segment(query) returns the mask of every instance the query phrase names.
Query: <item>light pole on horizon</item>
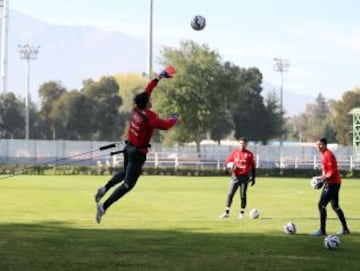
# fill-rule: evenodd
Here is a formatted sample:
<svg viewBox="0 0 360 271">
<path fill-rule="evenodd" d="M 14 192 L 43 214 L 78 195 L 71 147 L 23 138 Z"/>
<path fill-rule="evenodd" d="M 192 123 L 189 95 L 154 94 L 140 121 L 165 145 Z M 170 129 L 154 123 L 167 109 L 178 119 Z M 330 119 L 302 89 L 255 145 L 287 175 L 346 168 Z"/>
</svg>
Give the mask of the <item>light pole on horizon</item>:
<svg viewBox="0 0 360 271">
<path fill-rule="evenodd" d="M 284 146 L 283 145 L 283 129 L 282 120 L 284 111 L 283 108 L 283 84 L 284 86 L 283 79 L 283 73 L 288 71 L 290 64 L 288 59 L 285 59 L 276 57 L 272 60 L 274 60 L 274 71 L 280 72 L 281 77 L 280 94 L 280 113 L 281 119 L 280 143 L 280 147 Z"/>
<path fill-rule="evenodd" d="M 7 72 L 8 52 L 7 54 L 8 46 L 8 32 L 9 10 L 9 3 L 8 5 L 9 0 L 1 0 L 0 3 L 0 8 L 1 12 L 0 16 L 1 26 L 1 35 L 0 41 L 1 39 L 0 52 L 0 61 L 1 59 L 0 66 L 0 93 L 3 94 L 7 92 Z"/>
<path fill-rule="evenodd" d="M 152 68 L 153 62 L 153 0 L 149 0 L 149 24 L 148 51 L 148 57 L 147 61 L 148 63 L 148 67 L 147 74 L 149 78 L 153 75 L 152 74 L 153 66 Z"/>
<path fill-rule="evenodd" d="M 29 121 L 30 123 L 29 116 L 29 95 L 30 89 L 29 91 L 30 85 L 30 60 L 32 60 L 36 59 L 39 52 L 39 50 L 40 46 L 36 46 L 28 44 L 21 44 L 23 45 L 18 45 L 18 51 L 20 55 L 20 58 L 26 60 L 26 86 L 25 107 L 25 139 L 28 140 L 29 138 L 29 128 L 30 126 Z"/>
</svg>

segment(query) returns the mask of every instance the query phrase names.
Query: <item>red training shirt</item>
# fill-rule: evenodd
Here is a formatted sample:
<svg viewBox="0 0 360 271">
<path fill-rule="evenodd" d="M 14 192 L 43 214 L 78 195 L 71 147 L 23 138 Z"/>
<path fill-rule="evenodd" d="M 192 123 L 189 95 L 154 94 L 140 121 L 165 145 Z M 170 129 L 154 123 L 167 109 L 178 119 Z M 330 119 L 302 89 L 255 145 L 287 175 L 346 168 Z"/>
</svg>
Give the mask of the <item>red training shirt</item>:
<svg viewBox="0 0 360 271">
<path fill-rule="evenodd" d="M 224 163 L 225 165 L 230 162 L 233 162 L 236 167 L 236 168 L 233 173 L 235 175 L 249 175 L 250 171 L 250 170 L 255 168 L 255 164 L 254 157 L 253 153 L 248 150 L 234 149 L 229 155 Z"/>
<path fill-rule="evenodd" d="M 336 159 L 334 155 L 330 150 L 326 149 L 322 154 L 322 160 L 321 158 L 322 168 L 322 175 L 326 175 L 330 174 L 330 176 L 327 180 L 328 183 L 335 183 L 339 184 L 341 183 L 341 179 L 340 172 L 339 172 Z"/>
<path fill-rule="evenodd" d="M 140 147 L 139 151 L 146 153 L 148 152 L 148 146 L 155 128 L 162 130 L 167 130 L 176 124 L 176 120 L 170 118 L 166 120 L 159 117 L 154 111 L 147 109 L 143 110 L 134 105 L 131 115 L 131 121 L 129 126 L 128 135 L 128 140 L 133 146 Z M 152 79 L 145 88 L 145 92 L 151 96 L 152 91 L 156 86 L 158 82 L 158 79 Z"/>
</svg>

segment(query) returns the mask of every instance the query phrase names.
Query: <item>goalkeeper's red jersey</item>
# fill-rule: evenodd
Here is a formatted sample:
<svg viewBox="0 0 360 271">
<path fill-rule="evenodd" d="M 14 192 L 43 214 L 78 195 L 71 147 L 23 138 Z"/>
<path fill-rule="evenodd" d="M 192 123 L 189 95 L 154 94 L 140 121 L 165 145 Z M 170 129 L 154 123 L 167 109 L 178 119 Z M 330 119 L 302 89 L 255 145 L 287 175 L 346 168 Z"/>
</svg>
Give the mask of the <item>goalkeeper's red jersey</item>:
<svg viewBox="0 0 360 271">
<path fill-rule="evenodd" d="M 336 159 L 334 155 L 330 150 L 326 149 L 322 154 L 322 158 L 321 162 L 322 164 L 322 173 L 323 175 L 327 175 L 330 174 L 330 178 L 327 179 L 327 182 L 330 183 L 341 183 L 341 179 L 340 172 L 339 172 Z"/>
<path fill-rule="evenodd" d="M 233 172 L 234 175 L 248 175 L 250 174 L 250 170 L 255 168 L 255 164 L 254 157 L 253 153 L 248 150 L 234 149 L 229 155 L 224 163 L 225 165 L 230 162 L 233 162 L 236 167 L 236 168 Z"/>
<path fill-rule="evenodd" d="M 131 116 L 131 121 L 129 126 L 128 135 L 128 140 L 131 145 L 138 147 L 139 151 L 147 154 L 149 145 L 154 129 L 167 130 L 176 124 L 176 120 L 170 118 L 166 120 L 159 117 L 154 111 L 150 110 L 143 110 L 135 106 L 132 111 Z M 158 79 L 152 79 L 144 90 L 151 96 L 151 94 L 158 82 Z"/>
</svg>

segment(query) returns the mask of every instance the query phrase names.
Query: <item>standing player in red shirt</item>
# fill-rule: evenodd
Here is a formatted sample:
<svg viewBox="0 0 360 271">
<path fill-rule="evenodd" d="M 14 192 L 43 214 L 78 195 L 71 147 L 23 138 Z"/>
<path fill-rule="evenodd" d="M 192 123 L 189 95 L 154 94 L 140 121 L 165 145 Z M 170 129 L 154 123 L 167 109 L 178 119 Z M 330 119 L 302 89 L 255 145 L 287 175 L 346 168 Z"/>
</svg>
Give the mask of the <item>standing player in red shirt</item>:
<svg viewBox="0 0 360 271">
<path fill-rule="evenodd" d="M 236 191 L 240 187 L 241 208 L 239 216 L 239 219 L 243 219 L 247 202 L 247 191 L 248 183 L 250 182 L 252 187 L 255 183 L 256 174 L 254 157 L 253 153 L 246 149 L 248 140 L 244 137 L 242 137 L 238 140 L 240 145 L 238 149 L 233 150 L 229 155 L 224 163 L 226 168 L 230 162 L 232 165 L 231 172 L 232 178 L 230 189 L 227 197 L 226 208 L 224 213 L 219 218 L 228 218 L 229 216 L 231 204 Z"/>
<path fill-rule="evenodd" d="M 127 143 L 124 149 L 124 167 L 123 171 L 117 173 L 103 186 L 98 189 L 95 198 L 97 205 L 96 222 L 100 223 L 103 216 L 108 208 L 128 192 L 135 186 L 147 157 L 148 149 L 150 146 L 149 142 L 150 142 L 154 129 L 167 130 L 174 126 L 178 121 L 177 117 L 171 117 L 165 120 L 159 117 L 155 112 L 151 110 L 152 105 L 150 97 L 153 90 L 162 78 L 170 78 L 174 75 L 175 71 L 174 67 L 169 66 L 156 77 L 149 82 L 145 89 L 145 91 L 135 96 L 134 100 L 135 104 L 131 114 L 131 121 L 129 126 Z M 120 186 L 116 189 L 104 203 L 99 202 L 101 199 L 110 188 L 120 183 L 122 182 Z"/>
<path fill-rule="evenodd" d="M 341 178 L 340 173 L 338 169 L 337 162 L 335 156 L 327 147 L 327 142 L 326 138 L 322 138 L 317 141 L 317 147 L 319 151 L 322 155 L 322 174 L 320 177 L 324 183 L 324 187 L 321 194 L 320 199 L 318 203 L 318 207 L 320 215 L 320 229 L 316 231 L 311 234 L 313 236 L 326 236 L 326 224 L 327 214 L 326 205 L 330 202 L 333 209 L 337 215 L 342 225 L 342 230 L 336 234 L 350 234 L 350 232 L 346 222 L 345 216 L 342 210 L 339 205 L 339 192 L 341 185 Z"/>
</svg>

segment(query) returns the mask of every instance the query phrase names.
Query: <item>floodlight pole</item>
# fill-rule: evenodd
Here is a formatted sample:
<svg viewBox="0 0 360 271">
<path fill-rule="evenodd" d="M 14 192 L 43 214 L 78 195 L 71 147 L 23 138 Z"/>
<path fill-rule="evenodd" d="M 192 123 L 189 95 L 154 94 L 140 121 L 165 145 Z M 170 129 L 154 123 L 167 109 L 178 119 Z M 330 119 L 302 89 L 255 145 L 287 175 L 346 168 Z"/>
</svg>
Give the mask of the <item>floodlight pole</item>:
<svg viewBox="0 0 360 271">
<path fill-rule="evenodd" d="M 280 111 L 281 119 L 282 119 L 284 111 L 283 108 L 283 73 L 288 71 L 289 65 L 290 67 L 289 60 L 287 59 L 279 58 L 275 57 L 274 60 L 274 70 L 278 72 L 280 72 L 281 77 L 280 94 Z M 283 126 L 281 121 L 280 144 L 281 148 L 283 145 Z"/>
<path fill-rule="evenodd" d="M 150 1 L 149 4 L 149 31 L 148 50 L 148 77 L 151 78 L 153 70 L 152 63 L 153 65 L 153 0 L 148 0 Z"/>
<path fill-rule="evenodd" d="M 8 21 L 9 13 L 8 0 L 1 0 L 0 2 L 1 16 L 1 34 L 0 61 L 1 59 L 0 68 L 0 93 L 6 93 L 7 91 L 7 61 L 8 55 L 7 57 L 8 37 Z"/>
<path fill-rule="evenodd" d="M 26 88 L 25 109 L 25 140 L 29 140 L 29 126 L 30 128 L 29 121 L 29 97 L 30 89 L 29 91 L 30 85 L 30 60 L 36 59 L 39 52 L 39 50 L 40 46 L 35 46 L 27 44 L 22 44 L 24 45 L 18 45 L 18 49 L 20 56 L 21 59 L 25 59 L 26 61 Z"/>
</svg>

